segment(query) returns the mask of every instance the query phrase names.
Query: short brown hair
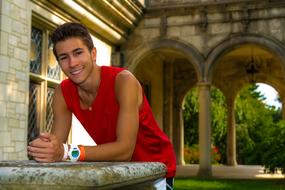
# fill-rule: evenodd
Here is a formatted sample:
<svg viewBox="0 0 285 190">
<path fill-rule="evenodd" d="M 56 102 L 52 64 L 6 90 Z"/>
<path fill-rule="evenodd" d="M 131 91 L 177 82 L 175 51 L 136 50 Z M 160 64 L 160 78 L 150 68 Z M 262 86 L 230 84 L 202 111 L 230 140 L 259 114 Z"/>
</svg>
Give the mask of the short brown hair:
<svg viewBox="0 0 285 190">
<path fill-rule="evenodd" d="M 54 56 L 55 54 L 56 59 L 58 59 L 56 50 L 55 49 L 56 44 L 61 41 L 63 41 L 69 38 L 75 37 L 79 37 L 87 47 L 90 52 L 91 52 L 94 47 L 94 45 L 90 34 L 87 28 L 83 25 L 79 23 L 72 22 L 68 22 L 61 25 L 57 28 L 56 28 L 51 37 L 52 42 L 54 46 L 53 50 Z"/>
</svg>

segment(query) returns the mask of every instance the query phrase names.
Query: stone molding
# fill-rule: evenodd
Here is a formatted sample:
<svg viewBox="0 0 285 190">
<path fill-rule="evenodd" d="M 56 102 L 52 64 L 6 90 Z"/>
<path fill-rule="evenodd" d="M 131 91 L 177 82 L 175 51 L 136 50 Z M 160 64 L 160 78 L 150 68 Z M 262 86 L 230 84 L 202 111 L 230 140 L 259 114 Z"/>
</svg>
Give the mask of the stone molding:
<svg viewBox="0 0 285 190">
<path fill-rule="evenodd" d="M 0 189 L 45 189 L 115 189 L 124 187 L 123 189 L 133 188 L 138 189 L 150 189 L 156 180 L 161 179 L 166 175 L 166 168 L 164 164 L 156 162 L 68 162 L 46 163 L 38 163 L 34 161 L 0 161 L 0 176 L 1 180 Z"/>
</svg>

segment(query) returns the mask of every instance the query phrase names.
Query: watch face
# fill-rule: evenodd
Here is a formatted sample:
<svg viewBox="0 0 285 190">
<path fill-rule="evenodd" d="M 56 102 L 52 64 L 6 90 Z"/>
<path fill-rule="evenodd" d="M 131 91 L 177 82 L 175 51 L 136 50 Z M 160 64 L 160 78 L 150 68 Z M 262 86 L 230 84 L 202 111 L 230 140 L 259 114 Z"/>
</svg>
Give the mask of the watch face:
<svg viewBox="0 0 285 190">
<path fill-rule="evenodd" d="M 71 155 L 73 158 L 77 158 L 79 155 L 79 151 L 75 148 L 73 148 L 72 152 L 71 150 Z"/>
<path fill-rule="evenodd" d="M 68 153 L 70 161 L 77 161 L 79 159 L 80 155 L 80 151 L 78 147 L 76 146 L 72 146 Z"/>
</svg>

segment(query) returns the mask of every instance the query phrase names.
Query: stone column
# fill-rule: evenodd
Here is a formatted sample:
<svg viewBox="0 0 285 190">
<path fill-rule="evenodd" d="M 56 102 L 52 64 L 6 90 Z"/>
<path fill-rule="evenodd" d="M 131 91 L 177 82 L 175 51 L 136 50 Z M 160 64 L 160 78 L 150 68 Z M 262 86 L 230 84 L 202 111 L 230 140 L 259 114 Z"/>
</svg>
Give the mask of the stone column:
<svg viewBox="0 0 285 190">
<path fill-rule="evenodd" d="M 173 130 L 173 145 L 175 150 L 176 156 L 177 165 L 185 165 L 184 156 L 184 133 L 183 114 L 183 110 L 181 106 L 177 105 L 175 105 L 174 108 L 173 126 L 175 127 L 175 130 Z"/>
<path fill-rule="evenodd" d="M 238 165 L 237 164 L 236 159 L 236 136 L 235 117 L 235 113 L 234 98 L 227 98 L 227 107 L 228 111 L 227 122 L 227 160 L 227 165 L 234 166 Z"/>
<path fill-rule="evenodd" d="M 164 88 L 163 97 L 164 95 L 163 109 L 164 113 L 163 114 L 163 122 L 164 128 L 163 126 L 164 131 L 173 143 L 173 63 L 169 62 L 164 62 L 163 64 L 164 72 L 163 70 L 164 76 L 163 84 L 164 86 L 163 90 Z"/>
<path fill-rule="evenodd" d="M 20 1 L 2 0 L 0 2 L 0 24 L 1 22 L 0 35 L 0 101 L 0 160 L 14 160 L 27 159 L 26 153 L 27 135 L 28 102 L 29 90 L 28 86 L 29 84 L 29 46 L 30 42 L 31 12 L 29 9 L 29 1 L 25 0 Z"/>
<path fill-rule="evenodd" d="M 200 152 L 199 158 L 200 160 L 199 171 L 198 175 L 203 176 L 211 176 L 212 174 L 211 157 L 211 110 L 210 89 L 210 85 L 206 83 L 200 83 L 199 85 L 198 83 L 199 95 L 199 154 Z"/>
</svg>

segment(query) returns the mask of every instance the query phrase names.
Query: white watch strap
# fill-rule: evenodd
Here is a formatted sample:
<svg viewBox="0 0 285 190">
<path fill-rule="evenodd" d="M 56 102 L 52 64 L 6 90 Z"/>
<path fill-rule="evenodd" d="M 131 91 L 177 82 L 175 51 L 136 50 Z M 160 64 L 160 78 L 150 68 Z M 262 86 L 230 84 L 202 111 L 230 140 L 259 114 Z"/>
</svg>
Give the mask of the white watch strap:
<svg viewBox="0 0 285 190">
<path fill-rule="evenodd" d="M 63 144 L 64 150 L 64 154 L 62 160 L 62 161 L 66 161 L 68 157 L 68 145 L 64 143 Z"/>
</svg>

